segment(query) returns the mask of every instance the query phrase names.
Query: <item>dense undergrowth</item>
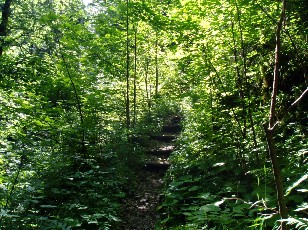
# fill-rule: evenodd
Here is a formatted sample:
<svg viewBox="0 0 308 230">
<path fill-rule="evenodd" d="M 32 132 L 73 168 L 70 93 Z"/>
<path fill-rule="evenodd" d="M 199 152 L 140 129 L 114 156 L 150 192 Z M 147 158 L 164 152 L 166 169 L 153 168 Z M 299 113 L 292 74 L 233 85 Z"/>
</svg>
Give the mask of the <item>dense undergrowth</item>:
<svg viewBox="0 0 308 230">
<path fill-rule="evenodd" d="M 82 134 L 78 128 L 72 129 L 74 125 L 73 113 L 67 113 L 67 117 L 63 118 L 55 117 L 53 111 L 39 118 L 24 113 L 23 123 L 18 126 L 11 127 L 9 121 L 3 122 L 6 127 L 1 134 L 5 141 L 1 143 L 1 212 L 0 223 L 1 229 L 118 229 L 121 223 L 122 201 L 129 193 L 135 189 L 135 174 L 142 165 L 144 149 L 148 142 L 147 137 L 152 133 L 157 132 L 169 116 L 176 113 L 167 102 L 159 102 L 153 105 L 150 113 L 145 115 L 140 126 L 136 126 L 128 134 L 124 132 L 122 123 L 113 120 L 97 123 L 93 120 L 88 120 L 92 125 L 92 130 L 88 130 L 84 148 L 81 141 Z M 6 101 L 16 106 L 10 116 L 18 116 L 18 110 L 26 109 L 27 104 L 20 104 L 11 98 Z M 100 132 L 93 132 L 100 127 Z M 58 126 L 62 123 L 67 126 Z"/>
<path fill-rule="evenodd" d="M 279 229 L 281 221 L 278 212 L 275 185 L 270 162 L 267 153 L 267 147 L 264 133 L 262 128 L 262 116 L 255 113 L 254 118 L 261 120 L 256 120 L 255 133 L 257 140 L 257 145 L 253 146 L 253 140 L 248 138 L 252 133 L 251 129 L 247 134 L 247 139 L 243 140 L 240 134 L 234 130 L 235 124 L 230 116 L 222 111 L 220 116 L 215 115 L 215 123 L 205 108 L 205 104 L 199 103 L 195 104 L 185 105 L 182 135 L 178 142 L 179 147 L 171 156 L 172 165 L 166 177 L 167 184 L 164 193 L 164 201 L 159 208 L 162 216 L 159 229 Z M 307 128 L 306 124 L 298 122 L 291 122 L 279 130 L 281 134 L 277 136 L 278 147 L 283 168 L 283 172 L 289 219 L 285 220 L 291 229 L 307 229 L 308 225 L 307 212 L 307 172 L 307 137 L 304 130 Z M 306 108 L 304 103 L 299 110 Z"/>
<path fill-rule="evenodd" d="M 288 0 L 284 15 L 280 13 L 285 1 L 256 0 L 252 1 L 223 0 L 197 1 L 193 0 L 161 1 L 128 0 L 96 1 L 86 7 L 80 0 L 26 1 L 2 0 L 0 6 L 0 229 L 117 229 L 120 225 L 121 202 L 136 185 L 134 172 L 140 168 L 149 134 L 159 131 L 168 117 L 175 115 L 182 117 L 182 133 L 176 150 L 171 157 L 172 166 L 167 174 L 163 200 L 159 208 L 161 219 L 157 229 L 279 229 L 281 221 L 285 221 L 291 229 L 308 229 L 307 185 L 308 181 L 307 140 L 307 96 L 289 111 L 290 106 L 307 90 L 307 42 L 308 0 Z M 275 183 L 263 125 L 267 123 L 272 91 L 274 66 L 278 67 L 277 104 L 273 119 L 278 122 L 274 137 L 284 187 L 282 197 L 286 199 L 288 218 L 281 220 L 278 209 Z M 276 31 L 279 17 L 281 24 L 279 62 L 275 61 Z"/>
<path fill-rule="evenodd" d="M 118 214 L 120 206 L 119 201 L 124 195 L 122 188 L 127 183 L 129 170 L 122 159 L 122 157 L 134 149 L 128 146 L 123 139 L 121 148 L 116 144 L 120 137 L 118 134 L 117 140 L 111 140 L 108 145 L 92 147 L 93 148 L 89 154 L 94 153 L 96 155 L 86 157 L 80 156 L 77 151 L 72 155 L 72 148 L 66 151 L 65 147 L 68 143 L 57 146 L 54 139 L 50 147 L 46 150 L 37 148 L 38 145 L 37 140 L 34 146 L 27 146 L 27 149 L 15 146 L 11 143 L 12 148 L 9 153 L 7 149 L 3 158 L 2 156 L 2 178 L 1 195 L 2 199 L 1 224 L 1 229 L 113 229 L 119 221 Z M 37 157 L 29 157 L 35 151 Z M 74 138 L 67 141 L 70 142 L 74 141 Z"/>
</svg>

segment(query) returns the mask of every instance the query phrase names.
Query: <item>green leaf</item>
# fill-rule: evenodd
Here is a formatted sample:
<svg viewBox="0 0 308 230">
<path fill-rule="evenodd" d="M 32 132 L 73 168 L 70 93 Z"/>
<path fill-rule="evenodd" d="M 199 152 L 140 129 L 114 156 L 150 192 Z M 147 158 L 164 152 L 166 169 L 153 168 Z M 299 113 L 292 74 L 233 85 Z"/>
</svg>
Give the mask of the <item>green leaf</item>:
<svg viewBox="0 0 308 230">
<path fill-rule="evenodd" d="M 195 191 L 199 189 L 201 187 L 197 186 L 192 186 L 194 187 L 189 188 L 188 191 Z"/>
<path fill-rule="evenodd" d="M 308 203 L 304 203 L 306 202 L 303 203 L 299 206 L 298 207 L 295 211 L 303 211 L 308 210 Z"/>
<path fill-rule="evenodd" d="M 208 205 L 201 206 L 200 210 L 207 212 L 217 212 L 221 210 L 220 207 L 219 207 L 214 204 L 206 204 Z"/>
<path fill-rule="evenodd" d="M 239 205 L 235 205 L 237 206 L 233 207 L 233 212 L 238 213 L 243 213 L 243 209 L 247 209 L 251 206 L 247 204 L 241 204 Z"/>
<path fill-rule="evenodd" d="M 125 197 L 125 193 L 121 192 L 116 194 L 113 196 L 120 198 L 124 198 Z"/>
<path fill-rule="evenodd" d="M 296 187 L 308 178 L 308 176 L 306 173 L 305 175 L 300 178 L 300 179 L 295 182 L 289 187 L 288 188 L 286 191 L 285 196 L 288 196 L 295 187 Z"/>
</svg>

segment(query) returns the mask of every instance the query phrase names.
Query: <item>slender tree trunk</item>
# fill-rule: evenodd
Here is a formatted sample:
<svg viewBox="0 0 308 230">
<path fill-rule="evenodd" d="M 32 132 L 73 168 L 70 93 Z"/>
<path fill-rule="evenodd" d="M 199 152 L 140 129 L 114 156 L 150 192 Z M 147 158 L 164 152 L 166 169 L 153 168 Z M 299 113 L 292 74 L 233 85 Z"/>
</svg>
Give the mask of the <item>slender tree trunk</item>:
<svg viewBox="0 0 308 230">
<path fill-rule="evenodd" d="M 278 83 L 280 62 L 281 42 L 281 32 L 285 16 L 286 0 L 282 0 L 282 5 L 283 3 L 280 19 L 277 26 L 276 33 L 276 38 L 275 59 L 274 74 L 272 94 L 271 99 L 271 103 L 269 115 L 269 121 L 268 128 L 265 124 L 264 127 L 265 131 L 268 145 L 268 149 L 271 161 L 276 187 L 277 197 L 280 215 L 282 219 L 288 219 L 288 214 L 284 194 L 283 184 L 281 171 L 277 156 L 276 147 L 274 136 L 275 132 L 275 126 L 276 120 L 275 116 L 276 110 L 276 101 L 278 89 Z M 287 226 L 284 220 L 281 224 L 281 230 L 287 230 Z"/>
<path fill-rule="evenodd" d="M 258 146 L 257 141 L 257 137 L 254 125 L 253 117 L 252 114 L 251 103 L 249 103 L 248 108 L 248 109 L 250 124 L 253 135 L 254 148 L 257 149 Z M 256 162 L 258 169 L 260 166 L 260 158 L 258 152 L 259 151 L 255 151 L 255 156 Z"/>
<path fill-rule="evenodd" d="M 145 69 L 145 81 L 146 93 L 146 97 L 148 108 L 148 114 L 150 115 L 151 104 L 150 100 L 149 83 L 148 77 L 149 65 L 150 62 L 149 62 L 148 58 L 146 58 Z"/>
<path fill-rule="evenodd" d="M 127 7 L 126 12 L 126 126 L 128 130 L 130 127 L 130 100 L 129 96 L 130 88 L 130 77 L 129 68 L 130 64 L 129 47 L 129 0 L 126 0 Z"/>
<path fill-rule="evenodd" d="M 243 140 L 244 140 L 245 136 L 243 132 L 243 130 L 241 126 L 240 120 L 235 112 L 234 108 L 231 107 L 232 115 L 232 116 L 236 122 L 238 126 L 237 126 L 239 131 L 241 135 Z M 227 92 L 223 84 L 221 77 L 218 72 L 214 65 L 213 64 L 210 60 L 207 60 L 211 67 L 214 71 L 216 76 L 217 77 L 220 84 L 222 88 L 225 94 Z"/>
<path fill-rule="evenodd" d="M 213 134 L 214 130 L 214 113 L 213 109 L 214 111 L 213 104 L 213 79 L 210 75 L 210 104 L 211 114 L 211 118 L 212 130 L 211 135 Z"/>
<path fill-rule="evenodd" d="M 247 138 L 246 137 L 246 125 L 245 110 L 244 101 L 243 84 L 243 80 L 241 75 L 240 72 L 238 60 L 238 56 L 236 46 L 236 41 L 235 37 L 234 24 L 232 20 L 231 25 L 232 30 L 233 44 L 234 48 L 233 51 L 234 59 L 236 66 L 237 83 L 239 92 L 239 96 L 242 104 L 242 119 L 244 124 L 243 127 L 242 131 L 243 139 Z"/>
<path fill-rule="evenodd" d="M 155 80 L 156 78 L 155 91 L 155 96 L 159 95 L 158 94 L 159 82 L 159 78 L 158 63 L 158 32 L 156 28 L 156 35 L 155 50 L 155 78 L 156 76 Z"/>
<path fill-rule="evenodd" d="M 77 110 L 79 114 L 80 124 L 82 132 L 81 135 L 81 153 L 84 157 L 86 160 L 87 156 L 86 139 L 86 135 L 84 122 L 84 118 L 82 108 L 82 104 L 80 100 L 79 94 L 78 94 L 76 86 L 74 82 L 70 71 L 67 63 L 63 55 L 64 54 L 61 54 L 61 58 L 63 62 L 68 76 L 70 80 L 71 84 L 73 88 L 74 94 L 75 97 Z"/>
<path fill-rule="evenodd" d="M 2 56 L 3 52 L 5 36 L 7 36 L 8 18 L 9 20 L 10 12 L 11 0 L 6 0 L 3 6 L 2 7 L 2 16 L 0 26 L 0 56 Z"/>
<path fill-rule="evenodd" d="M 137 28 L 134 28 L 134 33 L 135 31 L 134 38 L 134 73 L 133 88 L 134 86 L 133 93 L 133 103 L 134 105 L 133 110 L 134 114 L 133 121 L 133 127 L 135 126 L 137 118 L 137 91 L 136 93 L 137 87 Z"/>
<path fill-rule="evenodd" d="M 243 62 L 243 70 L 241 78 L 241 86 L 240 90 L 241 96 L 240 94 L 242 105 L 242 110 L 243 128 L 243 132 L 246 137 L 247 124 L 246 117 L 247 110 L 246 112 L 245 96 L 248 97 L 245 94 L 245 90 L 247 86 L 247 79 L 246 75 L 247 75 L 246 53 L 244 42 L 243 34 L 243 30 L 241 20 L 241 12 L 239 7 L 237 1 L 235 1 L 236 8 L 238 21 L 239 30 L 240 34 L 241 48 L 241 54 Z"/>
<path fill-rule="evenodd" d="M 242 79 L 240 73 L 238 59 L 237 51 L 236 46 L 236 42 L 234 26 L 234 22 L 232 20 L 231 25 L 232 32 L 233 46 L 234 46 L 233 51 L 234 59 L 236 66 L 235 68 L 236 70 L 238 89 L 239 88 L 240 99 L 242 99 L 242 94 L 243 96 L 242 89 Z"/>
</svg>

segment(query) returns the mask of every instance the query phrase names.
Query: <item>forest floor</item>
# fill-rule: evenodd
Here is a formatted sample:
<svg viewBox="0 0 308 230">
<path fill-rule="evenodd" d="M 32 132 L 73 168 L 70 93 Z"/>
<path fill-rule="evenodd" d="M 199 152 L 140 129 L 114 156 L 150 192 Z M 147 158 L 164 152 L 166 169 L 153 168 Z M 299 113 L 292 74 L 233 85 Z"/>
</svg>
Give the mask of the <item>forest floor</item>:
<svg viewBox="0 0 308 230">
<path fill-rule="evenodd" d="M 168 159 L 170 155 L 175 148 L 175 141 L 181 129 L 179 125 L 180 118 L 176 117 L 173 117 L 166 126 L 164 126 L 161 134 L 151 136 L 151 140 L 147 147 L 145 155 L 144 165 L 140 170 L 136 172 L 136 178 L 137 186 L 133 193 L 126 197 L 123 203 L 123 209 L 121 229 L 128 230 L 155 230 L 155 225 L 159 218 L 159 215 L 157 209 L 161 201 L 161 194 L 164 183 L 163 179 L 166 172 L 170 165 Z"/>
</svg>

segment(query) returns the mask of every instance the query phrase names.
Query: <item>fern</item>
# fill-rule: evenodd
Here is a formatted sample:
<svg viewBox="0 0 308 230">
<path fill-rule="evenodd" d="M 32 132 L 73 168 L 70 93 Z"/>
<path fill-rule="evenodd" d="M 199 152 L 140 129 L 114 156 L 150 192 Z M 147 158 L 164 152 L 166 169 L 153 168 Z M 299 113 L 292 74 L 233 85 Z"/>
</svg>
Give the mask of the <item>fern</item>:
<svg viewBox="0 0 308 230">
<path fill-rule="evenodd" d="M 308 219 L 306 218 L 295 218 L 291 217 L 289 218 L 285 220 L 283 220 L 287 222 L 287 225 L 291 225 L 296 227 L 296 229 L 301 230 L 308 230 Z"/>
<path fill-rule="evenodd" d="M 305 175 L 300 178 L 300 179 L 295 182 L 289 187 L 288 188 L 286 192 L 285 196 L 288 196 L 295 187 L 296 187 L 308 178 L 308 174 L 305 174 Z"/>
</svg>

